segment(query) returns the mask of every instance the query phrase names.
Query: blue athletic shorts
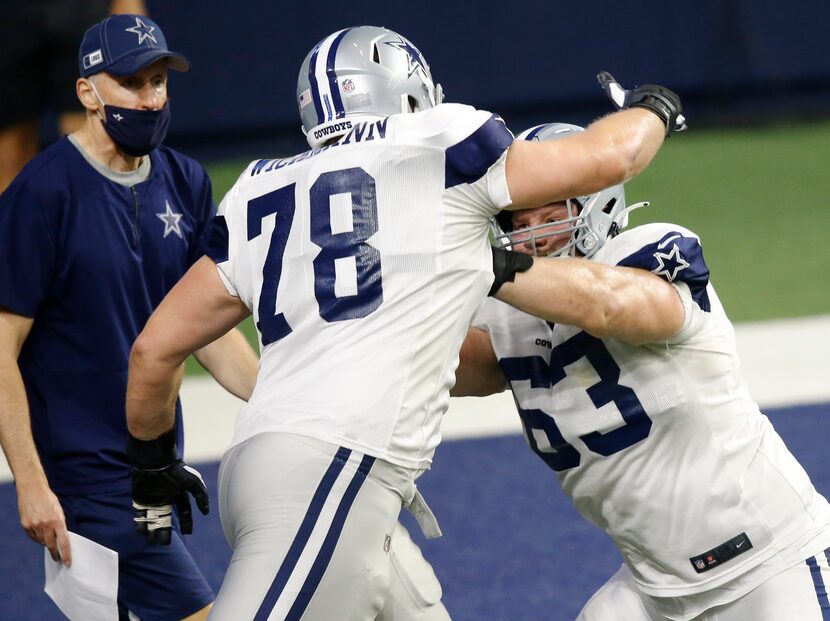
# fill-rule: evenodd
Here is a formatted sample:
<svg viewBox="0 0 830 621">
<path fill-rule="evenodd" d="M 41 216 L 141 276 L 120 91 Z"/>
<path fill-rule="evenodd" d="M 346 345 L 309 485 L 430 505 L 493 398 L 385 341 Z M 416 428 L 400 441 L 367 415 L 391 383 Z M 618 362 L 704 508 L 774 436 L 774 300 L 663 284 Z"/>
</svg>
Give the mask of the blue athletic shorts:
<svg viewBox="0 0 830 621">
<path fill-rule="evenodd" d="M 176 520 L 171 544 L 167 546 L 149 544 L 144 536 L 135 531 L 131 498 L 128 493 L 87 496 L 64 496 L 60 497 L 69 530 L 118 552 L 119 556 L 119 621 L 127 621 L 127 609 L 142 621 L 177 621 L 200 610 L 213 601 L 215 596 L 182 540 Z"/>
</svg>

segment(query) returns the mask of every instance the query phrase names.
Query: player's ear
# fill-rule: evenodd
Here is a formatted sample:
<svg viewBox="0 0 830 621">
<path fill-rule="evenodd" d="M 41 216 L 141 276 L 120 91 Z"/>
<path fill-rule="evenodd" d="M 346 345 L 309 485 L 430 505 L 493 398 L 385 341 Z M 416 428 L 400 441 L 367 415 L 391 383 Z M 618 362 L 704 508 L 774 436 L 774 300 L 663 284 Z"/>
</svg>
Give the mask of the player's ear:
<svg viewBox="0 0 830 621">
<path fill-rule="evenodd" d="M 79 78 L 76 82 L 76 93 L 79 100 L 86 110 L 94 112 L 98 110 L 100 103 L 88 78 Z"/>
</svg>

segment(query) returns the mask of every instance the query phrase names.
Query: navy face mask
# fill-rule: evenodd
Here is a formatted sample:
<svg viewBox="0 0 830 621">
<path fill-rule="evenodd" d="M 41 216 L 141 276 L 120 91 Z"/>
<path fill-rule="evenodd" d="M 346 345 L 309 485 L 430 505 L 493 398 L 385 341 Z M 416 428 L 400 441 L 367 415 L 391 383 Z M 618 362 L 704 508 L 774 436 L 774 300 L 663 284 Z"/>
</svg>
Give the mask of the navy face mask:
<svg viewBox="0 0 830 621">
<path fill-rule="evenodd" d="M 144 156 L 162 143 L 168 130 L 170 119 L 170 112 L 169 99 L 160 110 L 138 110 L 105 104 L 93 86 L 96 94 L 103 105 L 106 120 L 103 124 L 105 130 L 119 148 L 129 155 L 135 157 Z"/>
</svg>

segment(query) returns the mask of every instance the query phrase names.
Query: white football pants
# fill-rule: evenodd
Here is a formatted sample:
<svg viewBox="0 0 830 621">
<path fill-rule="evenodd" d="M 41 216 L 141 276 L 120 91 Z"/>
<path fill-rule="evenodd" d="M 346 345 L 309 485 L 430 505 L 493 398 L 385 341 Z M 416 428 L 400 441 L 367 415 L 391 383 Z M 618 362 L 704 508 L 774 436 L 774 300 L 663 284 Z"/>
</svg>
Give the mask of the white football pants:
<svg viewBox="0 0 830 621">
<path fill-rule="evenodd" d="M 306 436 L 264 432 L 229 450 L 223 458 L 219 475 L 219 503 L 222 525 L 234 554 L 209 617 L 210 621 L 444 621 L 450 618 L 440 601 L 442 591 L 432 569 L 397 519 L 402 506 L 408 504 L 415 494 L 415 479 L 420 473 Z"/>
<path fill-rule="evenodd" d="M 830 605 L 826 588 L 830 585 L 830 567 L 827 553 L 822 553 L 776 575 L 766 581 L 747 594 L 729 603 L 713 607 L 695 617 L 691 621 L 830 621 Z M 656 611 L 648 598 L 637 589 L 630 571 L 624 564 L 591 598 L 577 617 L 577 621 L 668 621 Z"/>
</svg>

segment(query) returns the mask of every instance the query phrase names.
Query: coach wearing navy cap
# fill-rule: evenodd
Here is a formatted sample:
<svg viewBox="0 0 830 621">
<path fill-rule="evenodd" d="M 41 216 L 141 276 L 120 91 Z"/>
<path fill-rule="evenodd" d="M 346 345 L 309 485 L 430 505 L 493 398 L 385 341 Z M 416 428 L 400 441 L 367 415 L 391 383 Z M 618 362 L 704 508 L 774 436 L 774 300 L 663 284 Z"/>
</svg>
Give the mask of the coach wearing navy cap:
<svg viewBox="0 0 830 621">
<path fill-rule="evenodd" d="M 186 72 L 191 68 L 188 60 L 180 54 L 169 51 L 163 34 L 156 24 L 145 16 L 124 14 L 111 16 L 89 29 L 84 36 L 79 52 L 79 69 L 81 77 L 77 84 L 78 97 L 87 110 L 94 110 L 104 123 L 103 127 L 117 148 L 130 157 L 135 158 L 147 154 L 164 140 L 170 120 L 170 108 L 166 93 L 168 68 Z M 115 105 L 114 100 L 126 105 Z M 93 120 L 93 128 L 98 129 Z"/>
<path fill-rule="evenodd" d="M 0 197 L 0 442 L 15 478 L 22 527 L 32 539 L 46 546 L 54 559 L 72 563 L 67 529 L 119 552 L 118 618 L 126 620 L 129 612 L 143 621 L 205 619 L 214 595 L 180 538 L 193 527 L 189 503 L 179 502 L 176 511 L 137 511 L 135 530 L 126 447 L 125 398 L 130 347 L 152 312 L 185 271 L 203 254 L 203 239 L 215 211 L 210 182 L 203 168 L 193 160 L 161 145 L 171 119 L 167 87 L 167 69 L 187 71 L 191 65 L 183 55 L 170 51 L 160 27 L 146 16 L 124 14 L 109 17 L 87 30 L 80 47 L 77 95 L 87 112 L 84 126 L 33 158 Z M 240 333 L 233 331 L 198 352 L 197 358 L 225 388 L 245 400 L 251 393 L 257 370 L 256 357 Z M 182 446 L 181 407 L 176 399 L 177 426 L 169 446 L 180 455 Z"/>
</svg>

